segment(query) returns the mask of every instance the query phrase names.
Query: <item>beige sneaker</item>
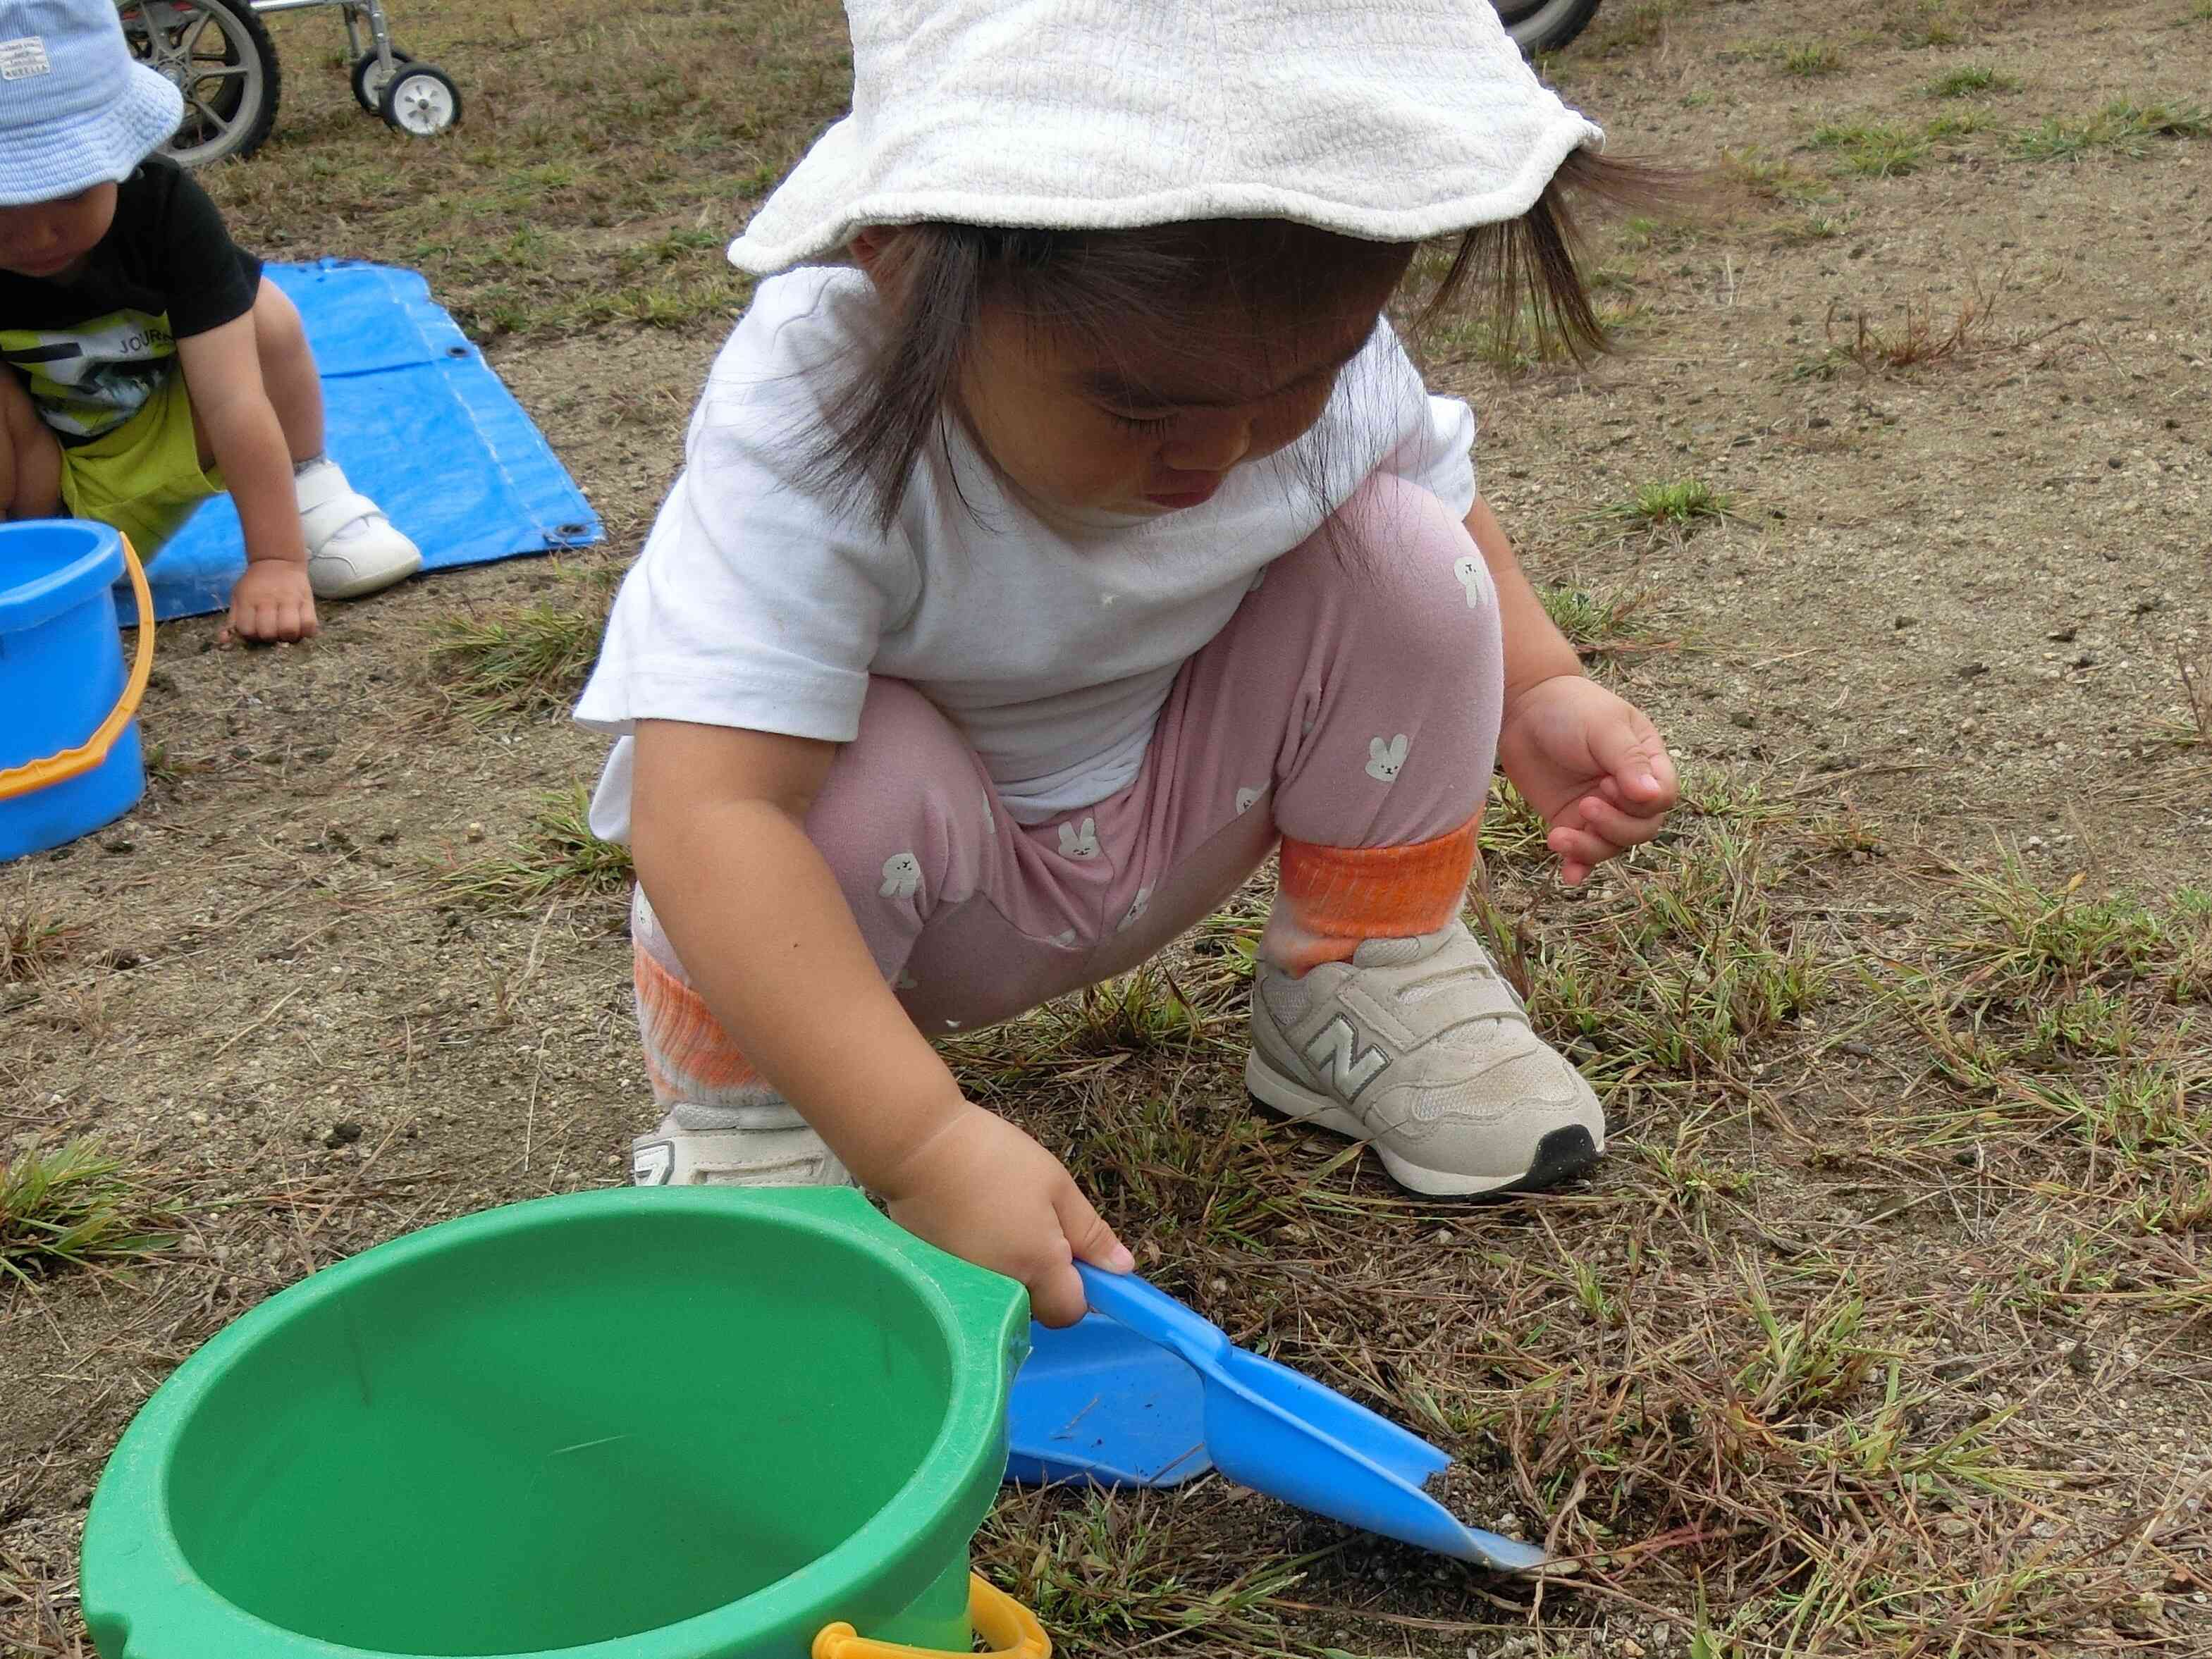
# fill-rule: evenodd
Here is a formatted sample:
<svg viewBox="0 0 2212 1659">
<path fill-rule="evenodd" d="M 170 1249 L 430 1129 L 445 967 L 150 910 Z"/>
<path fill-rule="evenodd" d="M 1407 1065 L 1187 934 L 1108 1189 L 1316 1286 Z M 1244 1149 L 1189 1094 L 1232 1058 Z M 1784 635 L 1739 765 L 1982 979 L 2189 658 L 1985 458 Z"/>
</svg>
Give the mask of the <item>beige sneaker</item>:
<svg viewBox="0 0 2212 1659">
<path fill-rule="evenodd" d="M 1605 1148 L 1605 1121 L 1594 1091 L 1569 1061 L 1534 1034 L 1519 999 L 1462 921 L 1416 939 L 1364 941 L 1350 963 L 1326 963 L 1297 977 L 1262 961 L 1255 975 L 1246 1082 L 1255 1097 L 1278 1113 L 1373 1144 L 1389 1173 L 1402 1186 L 1424 1194 L 1457 1195 L 1545 1188 L 1592 1165 Z"/>
<path fill-rule="evenodd" d="M 632 1183 L 638 1186 L 702 1184 L 769 1187 L 854 1185 L 842 1164 L 794 1109 L 778 1104 L 727 1108 L 677 1104 L 655 1130 L 633 1141 Z"/>
</svg>

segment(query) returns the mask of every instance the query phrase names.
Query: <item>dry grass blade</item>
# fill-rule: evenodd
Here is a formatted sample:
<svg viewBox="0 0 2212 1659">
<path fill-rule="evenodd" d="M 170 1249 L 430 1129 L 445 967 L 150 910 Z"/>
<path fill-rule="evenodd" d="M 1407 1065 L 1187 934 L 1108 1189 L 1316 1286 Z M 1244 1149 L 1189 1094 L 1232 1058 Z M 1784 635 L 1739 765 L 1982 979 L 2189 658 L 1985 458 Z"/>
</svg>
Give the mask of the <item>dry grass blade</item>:
<svg viewBox="0 0 2212 1659">
<path fill-rule="evenodd" d="M 25 908 L 0 913 L 0 986 L 35 980 L 58 966 L 67 955 L 69 945 L 76 930 L 33 909 Z"/>
<path fill-rule="evenodd" d="M 1871 319 L 1865 311 L 1853 312 L 1847 333 L 1838 340 L 1838 306 L 1832 301 L 1825 326 L 1831 357 L 1850 361 L 1867 374 L 1945 363 L 1969 354 L 1978 346 L 1998 311 L 1998 295 L 1978 283 L 1960 303 L 1948 326 L 1938 323 L 1933 301 L 1904 301 L 1897 322 L 1888 326 Z"/>
<path fill-rule="evenodd" d="M 520 914 L 534 914 L 548 902 L 605 902 L 626 896 L 635 876 L 628 848 L 597 838 L 588 825 L 589 793 L 582 786 L 546 795 L 527 828 L 507 850 L 450 865 L 437 872 L 440 884 L 450 895 L 489 908 Z"/>
<path fill-rule="evenodd" d="M 452 617 L 439 627 L 431 648 L 431 665 L 460 708 L 474 719 L 564 712 L 580 691 L 597 656 L 609 605 L 624 572 L 622 565 L 610 562 L 554 569 L 556 593 L 524 606 L 486 615 Z"/>
</svg>

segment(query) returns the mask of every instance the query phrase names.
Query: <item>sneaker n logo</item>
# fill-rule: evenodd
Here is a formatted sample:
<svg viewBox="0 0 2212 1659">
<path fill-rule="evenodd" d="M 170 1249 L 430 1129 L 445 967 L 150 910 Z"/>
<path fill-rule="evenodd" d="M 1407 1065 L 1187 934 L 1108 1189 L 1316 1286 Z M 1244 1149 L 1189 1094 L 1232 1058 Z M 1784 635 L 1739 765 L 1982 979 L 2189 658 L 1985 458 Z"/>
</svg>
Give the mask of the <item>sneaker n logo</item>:
<svg viewBox="0 0 2212 1659">
<path fill-rule="evenodd" d="M 1358 1096 L 1390 1062 L 1382 1050 L 1371 1047 L 1354 1059 L 1356 1034 L 1349 1020 L 1340 1014 L 1310 1040 L 1304 1050 L 1306 1059 L 1325 1077 L 1333 1091 L 1348 1104 L 1356 1101 Z"/>
</svg>

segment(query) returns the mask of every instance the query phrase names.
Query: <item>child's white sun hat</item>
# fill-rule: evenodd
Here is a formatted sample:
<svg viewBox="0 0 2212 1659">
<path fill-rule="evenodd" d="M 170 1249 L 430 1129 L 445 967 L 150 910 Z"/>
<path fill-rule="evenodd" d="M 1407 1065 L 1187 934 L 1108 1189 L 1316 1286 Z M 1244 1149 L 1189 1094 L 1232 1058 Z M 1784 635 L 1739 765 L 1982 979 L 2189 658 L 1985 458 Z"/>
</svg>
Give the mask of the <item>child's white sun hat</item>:
<svg viewBox="0 0 2212 1659">
<path fill-rule="evenodd" d="M 125 37 L 114 0 L 0 0 L 0 207 L 71 198 L 97 184 L 122 181 L 174 131 L 184 115 L 182 94 L 164 76 L 135 60 Z"/>
<path fill-rule="evenodd" d="M 738 268 L 765 275 L 839 251 L 861 227 L 932 221 L 1054 228 L 1121 228 L 1209 218 L 1282 218 L 1363 239 L 1408 242 L 1520 216 L 1572 149 L 1602 143 L 1602 131 L 1545 87 L 1520 56 L 1488 0 L 846 0 L 855 57 L 852 113 L 823 135 L 729 248 Z"/>
</svg>

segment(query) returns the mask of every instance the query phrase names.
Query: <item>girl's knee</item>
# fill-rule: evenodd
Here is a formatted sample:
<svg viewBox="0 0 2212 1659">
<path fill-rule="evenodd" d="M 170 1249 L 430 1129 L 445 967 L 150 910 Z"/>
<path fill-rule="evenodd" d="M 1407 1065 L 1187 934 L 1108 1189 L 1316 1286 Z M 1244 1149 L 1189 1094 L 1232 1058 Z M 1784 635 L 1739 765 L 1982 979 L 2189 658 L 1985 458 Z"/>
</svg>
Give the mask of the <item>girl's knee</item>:
<svg viewBox="0 0 2212 1659">
<path fill-rule="evenodd" d="M 870 682 L 855 739 L 841 750 L 806 819 L 807 834 L 849 888 L 854 882 L 884 893 L 919 879 L 935 894 L 957 867 L 967 874 L 995 827 L 993 805 L 975 753 L 939 710 L 905 682 L 875 677 Z"/>
<path fill-rule="evenodd" d="M 1432 493 L 1404 479 L 1380 473 L 1368 479 L 1335 514 L 1322 532 L 1337 574 L 1334 602 L 1360 612 L 1389 639 L 1393 653 L 1412 672 L 1465 665 L 1470 653 L 1495 649 L 1498 633 L 1496 593 L 1486 565 L 1461 517 Z"/>
</svg>

